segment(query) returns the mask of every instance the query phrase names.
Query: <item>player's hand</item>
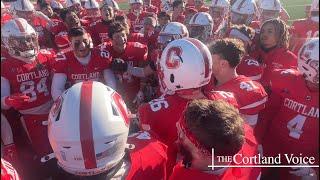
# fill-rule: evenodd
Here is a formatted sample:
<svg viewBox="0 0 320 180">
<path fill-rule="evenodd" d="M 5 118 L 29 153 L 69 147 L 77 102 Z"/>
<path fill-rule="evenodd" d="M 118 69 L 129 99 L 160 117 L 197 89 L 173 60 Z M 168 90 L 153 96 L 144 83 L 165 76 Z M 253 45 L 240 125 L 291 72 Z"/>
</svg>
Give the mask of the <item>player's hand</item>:
<svg viewBox="0 0 320 180">
<path fill-rule="evenodd" d="M 289 171 L 289 173 L 294 175 L 297 176 L 301 177 L 308 176 L 315 176 L 316 174 L 315 170 L 313 168 L 309 167 L 291 167 L 292 171 Z M 306 165 L 304 164 L 300 164 L 300 166 L 302 165 Z"/>
<path fill-rule="evenodd" d="M 116 58 L 112 60 L 111 67 L 112 70 L 118 72 L 126 72 L 128 68 L 128 66 L 127 62 L 126 62 L 123 60 L 119 58 Z"/>
<path fill-rule="evenodd" d="M 8 145 L 4 145 L 3 148 L 3 158 L 9 162 L 12 163 L 17 163 L 18 159 L 17 152 L 15 144 L 10 144 Z"/>
<path fill-rule="evenodd" d="M 30 97 L 24 94 L 20 93 L 16 93 L 6 97 L 5 100 L 5 104 L 9 106 L 14 108 L 15 109 L 19 109 L 21 107 L 30 100 Z"/>
</svg>

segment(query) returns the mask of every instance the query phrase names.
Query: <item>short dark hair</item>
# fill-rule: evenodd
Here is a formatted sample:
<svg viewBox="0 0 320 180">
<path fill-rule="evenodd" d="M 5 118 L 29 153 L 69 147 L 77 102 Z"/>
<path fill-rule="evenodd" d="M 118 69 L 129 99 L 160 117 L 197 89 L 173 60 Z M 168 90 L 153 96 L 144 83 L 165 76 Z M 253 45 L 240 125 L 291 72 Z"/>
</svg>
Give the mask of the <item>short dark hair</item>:
<svg viewBox="0 0 320 180">
<path fill-rule="evenodd" d="M 219 39 L 213 43 L 209 45 L 209 49 L 212 55 L 216 54 L 220 56 L 222 58 L 228 61 L 229 65 L 233 68 L 235 68 L 240 62 L 240 61 L 245 53 L 244 44 L 241 40 L 237 39 L 226 38 L 224 39 Z"/>
<path fill-rule="evenodd" d="M 71 12 L 71 10 L 66 8 L 64 8 L 60 10 L 60 14 L 59 15 L 62 20 L 65 21 L 67 14 Z"/>
<path fill-rule="evenodd" d="M 87 31 L 82 27 L 74 27 L 76 28 L 71 28 L 68 32 L 68 36 L 69 38 L 74 37 L 81 36 L 87 33 Z"/>
<path fill-rule="evenodd" d="M 162 11 L 158 13 L 157 17 L 158 19 L 164 17 L 168 18 L 171 22 L 171 15 L 168 13 L 164 11 Z"/>
<path fill-rule="evenodd" d="M 46 2 L 41 3 L 39 5 L 40 9 L 43 9 L 47 7 L 52 7 Z"/>
<path fill-rule="evenodd" d="M 108 31 L 108 35 L 111 40 L 113 36 L 115 33 L 116 33 L 124 31 L 127 33 L 127 29 L 124 25 L 119 22 L 114 22 L 110 24 Z"/>
<path fill-rule="evenodd" d="M 238 110 L 231 105 L 226 102 L 222 100 L 218 100 L 214 101 L 210 100 L 202 99 L 200 100 L 193 100 L 188 104 L 184 113 L 187 128 L 188 128 L 197 140 L 200 143 L 208 149 L 214 148 L 216 155 L 220 155 L 231 156 L 237 153 L 241 149 L 243 144 L 245 140 L 244 129 L 244 122 L 240 115 Z"/>
<path fill-rule="evenodd" d="M 179 6 L 181 4 L 182 4 L 186 3 L 182 0 L 174 0 L 172 4 L 173 9 Z"/>
</svg>

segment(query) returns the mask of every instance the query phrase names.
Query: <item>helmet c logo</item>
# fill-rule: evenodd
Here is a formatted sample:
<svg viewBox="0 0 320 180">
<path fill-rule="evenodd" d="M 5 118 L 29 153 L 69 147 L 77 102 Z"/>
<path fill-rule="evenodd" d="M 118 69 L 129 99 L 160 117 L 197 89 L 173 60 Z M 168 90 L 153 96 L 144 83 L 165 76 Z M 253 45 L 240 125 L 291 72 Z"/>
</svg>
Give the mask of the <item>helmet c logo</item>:
<svg viewBox="0 0 320 180">
<path fill-rule="evenodd" d="M 166 64 L 167 68 L 172 69 L 177 69 L 180 65 L 180 61 L 184 62 L 183 61 L 181 57 L 182 53 L 182 49 L 179 47 L 172 47 L 167 51 L 166 60 Z"/>
</svg>

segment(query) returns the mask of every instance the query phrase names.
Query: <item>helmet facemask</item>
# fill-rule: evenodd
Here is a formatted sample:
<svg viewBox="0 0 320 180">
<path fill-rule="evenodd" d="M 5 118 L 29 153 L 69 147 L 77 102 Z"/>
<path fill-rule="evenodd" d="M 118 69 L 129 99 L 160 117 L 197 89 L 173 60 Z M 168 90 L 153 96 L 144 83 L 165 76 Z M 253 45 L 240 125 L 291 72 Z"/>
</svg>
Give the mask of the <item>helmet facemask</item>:
<svg viewBox="0 0 320 180">
<path fill-rule="evenodd" d="M 241 14 L 231 11 L 231 20 L 232 24 L 236 24 L 241 25 L 241 24 L 250 25 L 251 21 L 252 22 L 254 15 L 252 14 Z"/>
<path fill-rule="evenodd" d="M 33 33 L 32 34 L 23 36 L 19 36 L 15 37 L 13 36 L 9 36 L 7 40 L 4 41 L 8 50 L 9 54 L 20 59 L 24 61 L 29 61 L 35 58 L 39 51 L 38 38 L 37 34 Z"/>
</svg>

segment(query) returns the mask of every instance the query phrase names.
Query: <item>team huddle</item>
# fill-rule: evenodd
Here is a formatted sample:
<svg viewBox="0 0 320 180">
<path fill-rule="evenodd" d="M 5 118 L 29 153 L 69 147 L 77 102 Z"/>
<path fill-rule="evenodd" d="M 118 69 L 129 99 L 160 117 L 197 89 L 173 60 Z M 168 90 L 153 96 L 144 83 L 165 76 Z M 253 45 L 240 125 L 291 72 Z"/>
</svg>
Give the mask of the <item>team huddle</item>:
<svg viewBox="0 0 320 180">
<path fill-rule="evenodd" d="M 50 1 L 38 0 L 35 4 L 28 0 L 17 0 L 9 3 L 1 3 L 1 179 L 9 180 L 76 179 L 138 179 L 174 180 L 191 179 L 239 179 L 244 180 L 267 179 L 319 179 L 318 166 L 319 162 L 319 0 L 313 0 L 311 5 L 306 7 L 306 18 L 292 21 L 291 27 L 287 25 L 290 17 L 279 0 L 212 0 L 208 6 L 203 0 L 129 0 L 129 10 L 120 9 L 115 0 L 83 0 Z M 283 168 L 269 168 L 255 162 L 246 163 L 242 161 L 220 161 L 220 157 L 234 156 L 238 154 L 248 157 L 300 157 L 304 161 L 294 164 L 282 161 Z M 213 161 L 218 165 L 215 169 L 210 167 Z"/>
</svg>

